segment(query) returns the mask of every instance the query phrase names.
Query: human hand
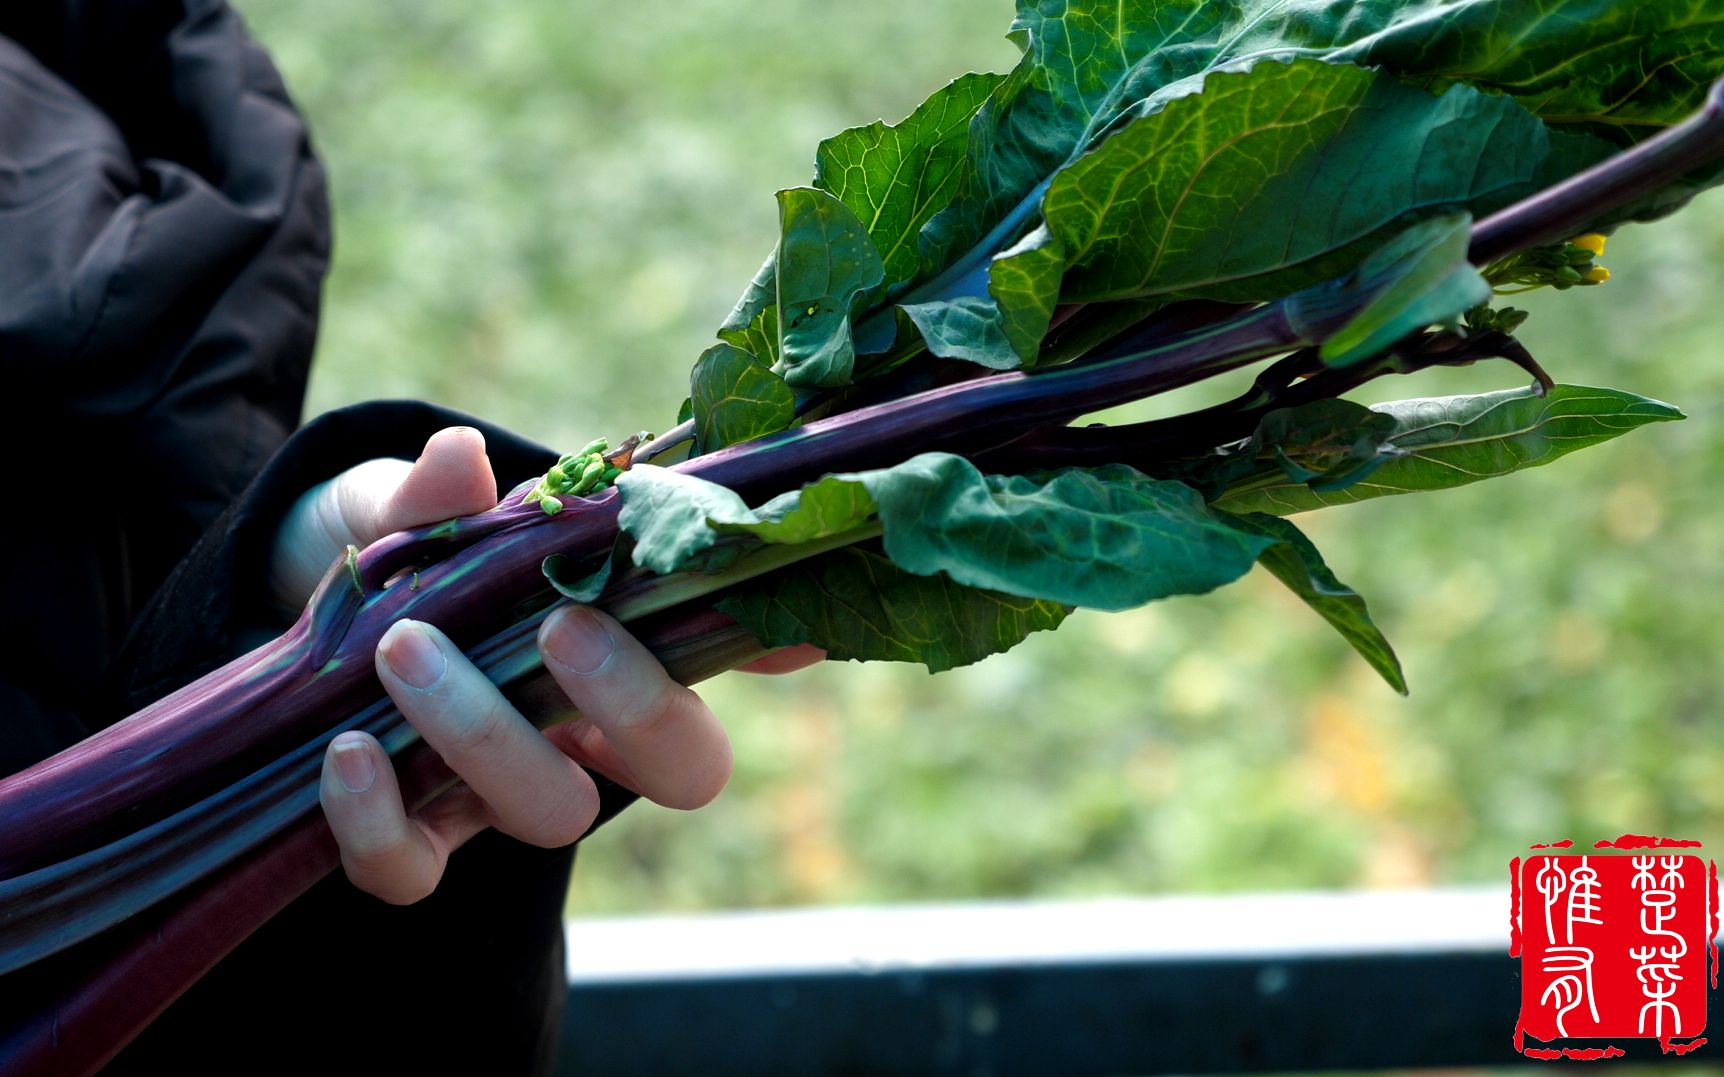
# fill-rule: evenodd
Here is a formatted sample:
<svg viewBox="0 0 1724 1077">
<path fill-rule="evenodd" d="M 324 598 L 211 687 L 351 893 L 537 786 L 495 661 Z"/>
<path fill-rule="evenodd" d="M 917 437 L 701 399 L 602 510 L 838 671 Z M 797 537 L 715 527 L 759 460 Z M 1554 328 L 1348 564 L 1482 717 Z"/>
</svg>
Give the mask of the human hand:
<svg viewBox="0 0 1724 1077">
<path fill-rule="evenodd" d="M 434 891 L 452 851 L 488 826 L 544 848 L 570 844 L 589 828 L 598 810 L 598 792 L 577 758 L 660 804 L 688 810 L 708 803 L 724 787 L 731 770 L 731 750 L 723 728 L 698 695 L 672 680 L 655 658 L 618 623 L 594 608 L 568 607 L 548 618 L 538 637 L 546 668 L 583 717 L 545 733 L 536 730 L 435 626 L 399 621 L 381 639 L 375 657 L 378 677 L 404 716 L 462 780 L 462 784 L 412 815 L 406 811 L 393 768 L 376 738 L 353 730 L 334 737 L 326 753 L 319 796 L 351 882 L 391 904 L 413 903 Z M 433 436 L 416 464 L 391 460 L 367 461 L 306 494 L 288 515 L 276 542 L 271 575 L 278 602 L 303 604 L 323 572 L 348 544 L 363 546 L 390 532 L 488 509 L 497 501 L 495 482 L 479 431 L 452 427 Z M 793 648 L 754 664 L 757 672 L 787 672 L 821 659 L 815 648 Z"/>
</svg>

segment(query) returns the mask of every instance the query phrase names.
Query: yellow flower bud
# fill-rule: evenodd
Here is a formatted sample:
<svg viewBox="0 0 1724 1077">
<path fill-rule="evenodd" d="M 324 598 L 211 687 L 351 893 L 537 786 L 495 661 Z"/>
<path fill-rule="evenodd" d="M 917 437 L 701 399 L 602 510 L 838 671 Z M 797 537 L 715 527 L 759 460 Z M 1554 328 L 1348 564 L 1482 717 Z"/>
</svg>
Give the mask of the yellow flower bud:
<svg viewBox="0 0 1724 1077">
<path fill-rule="evenodd" d="M 1594 265 L 1585 273 L 1585 280 L 1594 284 L 1601 284 L 1610 279 L 1611 275 L 1610 271 L 1606 267 Z"/>
<path fill-rule="evenodd" d="M 1605 248 L 1607 237 L 1598 233 L 1590 233 L 1571 240 L 1574 245 L 1590 250 L 1596 257 L 1602 255 Z"/>
</svg>

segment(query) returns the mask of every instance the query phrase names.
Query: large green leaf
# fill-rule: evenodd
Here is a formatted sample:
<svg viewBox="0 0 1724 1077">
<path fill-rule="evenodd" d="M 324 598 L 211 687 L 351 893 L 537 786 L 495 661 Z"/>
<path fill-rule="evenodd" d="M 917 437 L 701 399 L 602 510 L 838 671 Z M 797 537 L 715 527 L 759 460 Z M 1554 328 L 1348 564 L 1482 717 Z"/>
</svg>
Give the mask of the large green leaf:
<svg viewBox="0 0 1724 1077">
<path fill-rule="evenodd" d="M 1612 439 L 1648 423 L 1681 419 L 1681 413 L 1671 405 L 1615 389 L 1560 385 L 1541 397 L 1528 388 L 1476 395 L 1408 400 L 1374 406 L 1371 411 L 1393 418 L 1393 426 L 1383 434 L 1378 452 L 1380 463 L 1368 476 L 1338 489 L 1315 489 L 1268 462 L 1236 481 L 1214 504 L 1234 513 L 1261 512 L 1282 515 L 1387 495 L 1450 488 L 1546 464 L 1574 451 Z"/>
<path fill-rule="evenodd" d="M 1381 68 L 1402 79 L 1440 89 L 1457 80 L 1516 99 L 1537 115 L 1553 122 L 1607 125 L 1631 132 L 1675 122 L 1700 105 L 1706 84 L 1724 68 L 1724 25 L 1708 0 L 1335 0 L 1020 0 L 1014 32 L 1026 46 L 1025 58 L 980 110 L 957 197 L 924 231 L 925 254 L 940 266 L 971 247 L 1062 164 L 1074 158 L 1124 114 L 1151 112 L 1171 96 L 1194 91 L 1204 73 L 1265 58 L 1301 56 Z"/>
<path fill-rule="evenodd" d="M 889 470 L 860 475 L 878 507 L 887 553 L 898 566 L 919 574 L 944 573 L 967 585 L 1105 610 L 1127 609 L 1171 595 L 1205 593 L 1245 574 L 1269 542 L 1209 510 L 1198 492 L 1176 481 L 1153 479 L 1125 466 L 1064 470 L 1047 477 L 985 476 L 963 457 L 927 452 Z"/>
<path fill-rule="evenodd" d="M 788 384 L 800 388 L 844 385 L 850 381 L 855 353 L 850 319 L 863 295 L 881 284 L 885 270 L 863 224 L 843 201 L 817 188 L 795 188 L 779 192 L 781 236 L 776 258 L 777 318 L 779 341 L 777 370 Z"/>
<path fill-rule="evenodd" d="M 691 416 L 694 422 L 698 452 L 702 453 L 788 428 L 795 418 L 795 397 L 786 382 L 753 355 L 727 343 L 719 343 L 701 355 L 691 374 Z"/>
<path fill-rule="evenodd" d="M 883 253 L 881 287 L 865 291 L 868 304 L 901 294 L 930 352 L 1002 369 L 1033 362 L 1056 301 L 1175 295 L 1257 301 L 1344 274 L 1391 230 L 1445 208 L 1485 213 L 1690 113 L 1724 65 L 1724 25 L 1703 0 L 1331 0 L 1020 0 L 1013 32 L 1026 56 L 1008 76 L 968 76 L 940 90 L 901 124 L 857 127 L 823 143 L 817 183 L 839 194 Z M 844 384 L 858 349 L 874 354 L 892 348 L 895 321 L 882 311 L 852 337 L 835 303 L 789 351 L 737 338 L 760 324 L 773 296 L 758 275 L 722 334 L 804 387 Z M 1595 222 L 1594 228 L 1665 214 L 1724 175 L 1722 167 L 1685 178 Z M 1280 70 L 1247 87 L 1228 78 L 1254 69 Z M 785 320 L 801 307 L 775 293 Z M 1457 275 L 1444 286 L 1456 295 L 1467 282 Z"/>
<path fill-rule="evenodd" d="M 1172 58 L 1186 54 L 1171 47 L 1189 45 L 1217 32 L 1233 15 L 1230 4 L 1192 0 L 1164 3 L 1141 0 L 1105 4 L 1076 0 L 1041 3 L 1020 2 L 1013 33 L 1026 48 L 1025 57 L 982 106 L 973 125 L 965 167 L 953 203 L 931 220 L 922 237 L 923 253 L 931 268 L 941 268 L 975 245 L 1104 126 L 1109 102 L 1119 100 L 1134 65 L 1156 57 Z"/>
<path fill-rule="evenodd" d="M 1637 137 L 1648 129 L 1677 123 L 1698 107 L 1708 85 L 1724 68 L 1724 20 L 1711 0 L 1541 0 L 1535 3 L 1498 0 L 1375 0 L 1355 6 L 1374 10 L 1363 17 L 1384 23 L 1386 29 L 1360 41 L 1341 54 L 1348 60 L 1438 82 L 1455 79 L 1516 97 L 1528 108 L 1550 122 L 1623 127 Z"/>
<path fill-rule="evenodd" d="M 1298 59 L 1210 74 L 1198 94 L 1179 97 L 1130 123 L 1054 177 L 1043 202 L 1046 229 L 1067 263 L 1059 298 L 1076 301 L 1173 294 L 1239 301 L 1267 300 L 1345 274 L 1370 250 L 1419 217 L 1460 209 L 1483 215 L 1588 165 L 1611 151 L 1606 143 L 1582 136 L 1554 134 L 1511 99 L 1457 85 L 1439 97 L 1362 68 Z M 995 273 L 1032 250 L 996 260 Z M 1062 281 L 1043 269 L 1038 280 Z"/>
<path fill-rule="evenodd" d="M 887 288 L 915 279 L 920 269 L 918 235 L 927 221 L 950 201 L 964 156 L 971 118 L 1004 76 L 992 74 L 966 74 L 937 91 L 898 124 L 875 123 L 845 131 L 822 142 L 817 150 L 815 185 L 832 193 L 846 204 L 866 228 L 883 263 Z"/>
<path fill-rule="evenodd" d="M 1262 513 L 1236 517 L 1235 522 L 1244 529 L 1255 531 L 1276 541 L 1260 555 L 1259 563 L 1330 624 L 1399 694 L 1407 695 L 1407 687 L 1400 663 L 1386 637 L 1372 620 L 1363 597 L 1336 578 L 1313 543 L 1291 522 Z"/>
<path fill-rule="evenodd" d="M 1015 645 L 1032 632 L 1057 628 L 1069 611 L 1057 603 L 992 592 L 961 585 L 944 576 L 926 577 L 905 572 L 879 553 L 854 548 L 835 551 L 731 589 L 717 606 L 770 647 L 814 642 L 835 659 L 921 662 L 933 673 L 968 664 Z"/>
</svg>

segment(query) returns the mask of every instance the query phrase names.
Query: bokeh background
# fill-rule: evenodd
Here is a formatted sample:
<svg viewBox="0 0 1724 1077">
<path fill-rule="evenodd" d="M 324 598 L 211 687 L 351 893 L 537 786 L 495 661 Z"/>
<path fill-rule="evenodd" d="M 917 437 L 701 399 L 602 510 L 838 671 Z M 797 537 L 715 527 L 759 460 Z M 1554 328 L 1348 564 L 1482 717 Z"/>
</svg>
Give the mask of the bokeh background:
<svg viewBox="0 0 1724 1077">
<path fill-rule="evenodd" d="M 1083 613 L 1004 656 L 933 678 L 917 667 L 830 664 L 782 679 L 729 676 L 702 689 L 733 731 L 737 776 L 718 804 L 689 815 L 638 805 L 585 847 L 569 901 L 574 913 L 902 900 L 1404 885 L 1496 880 L 1528 841 L 1655 831 L 1724 841 L 1724 661 L 1724 195 L 1710 195 L 1673 221 L 1619 232 L 1603 261 L 1616 275 L 1606 287 L 1529 296 L 1525 341 L 1561 381 L 1623 386 L 1685 407 L 1691 421 L 1649 428 L 1546 468 L 1444 494 L 1373 502 L 1300 519 L 1399 646 L 1414 694 L 1397 698 L 1315 617 L 1259 574 L 1221 593 L 1114 615 Z M 673 423 L 690 365 L 774 241 L 774 189 L 808 182 L 816 141 L 842 128 L 902 114 L 956 73 L 1010 66 L 1007 0 L 635 0 L 623 5 L 564 0 L 239 0 L 308 116 L 332 175 L 337 242 L 308 414 L 370 397 L 421 397 L 471 411 L 557 447 Z M 1495 389 L 1524 381 L 1503 364 L 1384 384 L 1375 398 Z"/>
</svg>

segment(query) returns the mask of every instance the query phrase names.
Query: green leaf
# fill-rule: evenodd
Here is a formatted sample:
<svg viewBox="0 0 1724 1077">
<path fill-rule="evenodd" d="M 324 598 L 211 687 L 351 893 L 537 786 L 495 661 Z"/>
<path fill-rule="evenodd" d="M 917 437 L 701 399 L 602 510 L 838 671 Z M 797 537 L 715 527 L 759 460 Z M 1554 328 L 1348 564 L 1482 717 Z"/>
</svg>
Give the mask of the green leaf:
<svg viewBox="0 0 1724 1077">
<path fill-rule="evenodd" d="M 703 453 L 789 428 L 795 417 L 795 395 L 785 382 L 751 353 L 722 342 L 707 350 L 696 363 L 691 376 L 691 416 L 694 420 L 698 451 Z"/>
<path fill-rule="evenodd" d="M 779 345 L 777 370 L 792 387 L 803 388 L 845 385 L 851 378 L 855 354 L 850 320 L 864 294 L 882 284 L 884 268 L 863 225 L 842 201 L 817 188 L 795 188 L 779 192 L 781 237 L 776 260 Z"/>
<path fill-rule="evenodd" d="M 1154 479 L 1123 465 L 1060 471 L 1049 477 L 984 476 L 962 456 L 927 452 L 888 470 L 857 475 L 873 495 L 883 527 L 885 550 L 897 566 L 918 574 L 944 573 L 963 584 L 1071 605 L 1110 610 L 1128 609 L 1169 595 L 1205 593 L 1246 573 L 1269 541 L 1242 531 L 1209 509 L 1196 491 L 1177 481 Z"/>
<path fill-rule="evenodd" d="M 932 355 L 975 362 L 993 369 L 1011 369 L 1035 363 L 1059 295 L 1060 279 L 1066 268 L 1061 246 L 1039 229 L 991 262 L 985 275 L 975 278 L 986 282 L 986 295 L 967 295 L 899 307 L 914 320 Z"/>
<path fill-rule="evenodd" d="M 1272 410 L 1262 418 L 1251 439 L 1211 451 L 1199 456 L 1168 461 L 1155 468 L 1156 476 L 1175 479 L 1196 487 L 1212 502 L 1245 479 L 1260 481 L 1278 471 L 1294 482 L 1339 488 L 1370 473 L 1392 455 L 1384 444 L 1395 428 L 1395 419 L 1352 401 L 1330 397 L 1295 407 Z"/>
<path fill-rule="evenodd" d="M 1315 490 L 1270 466 L 1234 483 L 1214 504 L 1233 513 L 1262 512 L 1280 515 L 1400 493 L 1445 489 L 1547 464 L 1571 452 L 1612 439 L 1649 423 L 1677 420 L 1684 416 L 1671 405 L 1618 390 L 1559 384 L 1543 398 L 1528 388 L 1468 396 L 1416 399 L 1377 405 L 1370 410 L 1391 417 L 1395 423 L 1382 442 L 1380 466 L 1368 477 L 1338 490 Z"/>
<path fill-rule="evenodd" d="M 722 328 L 718 335 L 721 340 L 750 354 L 768 367 L 775 367 L 778 362 L 778 309 L 775 301 L 761 308 L 747 324 L 740 328 Z"/>
<path fill-rule="evenodd" d="M 978 108 L 1005 76 L 994 74 L 966 74 L 937 91 L 898 124 L 875 123 L 845 131 L 822 142 L 817 151 L 814 184 L 842 200 L 865 226 L 884 265 L 884 282 L 888 288 L 913 280 L 920 271 L 918 236 L 928 219 L 950 201 L 965 153 L 969 124 Z"/>
<path fill-rule="evenodd" d="M 932 265 L 941 267 L 972 247 L 1059 166 L 1075 159 L 1124 116 L 1145 114 L 1197 88 L 1206 72 L 1247 66 L 1262 58 L 1299 56 L 1380 69 L 1402 80 L 1441 90 L 1458 81 L 1520 101 L 1532 113 L 1551 122 L 1613 127 L 1627 138 L 1676 122 L 1700 105 L 1707 85 L 1724 67 L 1724 25 L 1709 4 L 1696 0 L 1646 4 L 1637 0 L 1550 0 L 1517 4 L 1499 0 L 1354 0 L 1344 3 L 1291 3 L 1286 0 L 1020 0 L 1014 30 L 1026 47 L 1025 57 L 978 112 L 957 196 L 924 230 L 924 253 Z"/>
<path fill-rule="evenodd" d="M 1258 453 L 1267 453 L 1290 479 L 1320 489 L 1337 489 L 1363 478 L 1396 454 L 1387 443 L 1397 427 L 1393 417 L 1344 399 L 1323 399 L 1298 407 L 1269 412 L 1260 423 L 1254 443 Z"/>
<path fill-rule="evenodd" d="M 1546 121 L 1622 127 L 1638 136 L 1644 129 L 1677 123 L 1700 105 L 1709 82 L 1724 68 L 1724 26 L 1715 7 L 1700 0 L 1652 3 L 1623 0 L 1549 0 L 1539 3 L 1505 3 L 1483 0 L 1461 2 L 1373 0 L 1369 20 L 1393 19 L 1395 28 L 1358 43 L 1343 55 L 1352 62 L 1423 75 L 1434 81 L 1460 79 L 1485 89 L 1510 94 Z"/>
<path fill-rule="evenodd" d="M 584 573 L 580 564 L 564 554 L 552 554 L 542 561 L 542 572 L 553 588 L 565 597 L 580 603 L 590 603 L 601 594 L 612 576 L 615 558 L 608 555 L 598 569 Z"/>
<path fill-rule="evenodd" d="M 925 577 L 905 572 L 880 554 L 860 549 L 843 549 L 800 563 L 731 590 L 716 606 L 771 648 L 813 642 L 835 659 L 921 662 L 933 673 L 965 665 L 1012 647 L 1032 632 L 1056 628 L 1069 612 L 1059 604 L 965 587 L 945 577 Z"/>
<path fill-rule="evenodd" d="M 647 464 L 638 464 L 623 472 L 615 482 L 622 501 L 618 527 L 636 540 L 632 555 L 634 563 L 662 575 L 685 568 L 716 571 L 732 564 L 744 550 L 737 543 L 719 545 L 721 534 L 707 524 L 708 519 L 747 520 L 751 514 L 742 498 L 724 486 L 670 469 Z"/>
<path fill-rule="evenodd" d="M 1372 620 L 1363 597 L 1337 579 L 1311 541 L 1291 522 L 1268 515 L 1256 513 L 1235 518 L 1238 526 L 1276 540 L 1259 556 L 1259 563 L 1330 624 L 1399 694 L 1406 695 L 1408 691 L 1401 665 L 1390 644 Z"/>
<path fill-rule="evenodd" d="M 941 268 L 974 246 L 1061 165 L 1077 155 L 1104 125 L 1108 102 L 1122 99 L 1132 66 L 1155 56 L 1177 59 L 1187 54 L 1168 47 L 1197 42 L 1222 28 L 1229 5 L 1190 0 L 1171 3 L 1131 0 L 1105 4 L 1083 0 L 1022 1 L 1013 28 L 1028 47 L 1023 59 L 982 106 L 972 126 L 967 158 L 953 203 L 931 219 L 922 236 L 923 253 L 929 267 Z"/>
<path fill-rule="evenodd" d="M 1472 218 L 1467 214 L 1449 214 L 1415 225 L 1366 258 L 1356 275 L 1363 280 L 1382 279 L 1390 282 L 1359 314 L 1322 344 L 1320 360 L 1332 367 L 1343 367 L 1368 359 L 1404 338 L 1434 324 L 1457 326 L 1465 313 L 1490 299 L 1492 289 L 1468 260 Z"/>
<path fill-rule="evenodd" d="M 746 330 L 767 307 L 777 305 L 777 252 L 776 247 L 757 272 L 721 326 L 720 334 Z M 757 357 L 765 358 L 756 352 Z"/>
<path fill-rule="evenodd" d="M 785 493 L 748 512 L 709 517 L 707 525 L 719 533 L 748 535 L 768 544 L 800 544 L 851 531 L 867 523 L 875 513 L 876 506 L 865 485 L 849 476 L 827 476 L 798 490 Z"/>
<path fill-rule="evenodd" d="M 762 544 L 800 544 L 844 533 L 868 523 L 876 506 L 858 476 L 829 476 L 774 498 L 757 509 L 750 509 L 740 496 L 724 486 L 668 468 L 638 464 L 623 473 L 616 482 L 623 503 L 618 526 L 635 540 L 634 563 L 660 574 L 686 569 L 714 571 L 730 566 L 744 551 Z M 747 538 L 750 542 L 729 541 L 733 537 Z"/>
<path fill-rule="evenodd" d="M 1023 364 L 1005 331 L 998 306 L 991 297 L 964 296 L 949 300 L 904 305 L 899 308 L 912 321 L 930 353 L 938 357 L 970 361 L 994 370 L 1016 369 Z"/>
<path fill-rule="evenodd" d="M 1481 216 L 1607 155 L 1611 147 L 1597 139 L 1553 133 L 1511 99 L 1457 85 L 1439 97 L 1363 68 L 1298 59 L 1209 74 L 1198 93 L 1175 97 L 1129 123 L 1054 177 L 1042 204 L 1046 228 L 1063 249 L 1067 266 L 1058 298 L 1072 302 L 1171 294 L 1237 301 L 1267 300 L 1350 273 L 1369 252 L 1423 216 L 1463 209 Z M 1037 280 L 1062 280 L 1043 267 Z M 997 274 L 1010 259 L 1004 255 L 993 266 Z"/>
<path fill-rule="evenodd" d="M 1069 605 L 1114 610 L 1134 607 L 1169 595 L 1205 592 L 1245 574 L 1269 542 L 1210 509 L 1197 491 L 1175 480 L 1154 479 L 1126 466 L 1065 470 L 1049 476 L 985 476 L 960 455 L 926 452 L 891 468 L 829 476 L 751 511 L 731 490 L 679 472 L 644 465 L 631 469 L 617 480 L 623 502 L 619 525 L 636 540 L 635 562 L 660 574 L 687 567 L 721 568 L 735 560 L 735 550 L 718 545 L 722 536 L 744 536 L 765 542 L 804 542 L 850 530 L 878 515 L 886 553 L 899 568 L 920 575 L 944 574 L 961 584 Z"/>
</svg>

